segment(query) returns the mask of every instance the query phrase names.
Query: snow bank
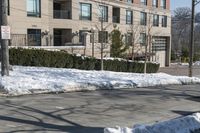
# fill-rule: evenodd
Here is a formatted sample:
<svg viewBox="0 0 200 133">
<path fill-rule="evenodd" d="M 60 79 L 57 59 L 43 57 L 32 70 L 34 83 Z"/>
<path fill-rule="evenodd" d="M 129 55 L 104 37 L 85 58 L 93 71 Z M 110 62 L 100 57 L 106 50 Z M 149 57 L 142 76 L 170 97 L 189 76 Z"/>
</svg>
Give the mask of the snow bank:
<svg viewBox="0 0 200 133">
<path fill-rule="evenodd" d="M 200 66 L 200 61 L 197 61 L 193 64 L 196 66 Z"/>
<path fill-rule="evenodd" d="M 106 128 L 104 129 L 104 133 L 190 133 L 195 130 L 200 129 L 200 113 L 197 113 L 192 115 L 184 117 L 171 120 L 155 124 L 156 125 L 148 126 L 144 126 L 144 125 L 133 127 L 132 129 L 130 128 L 123 128 L 119 127 L 113 128 Z"/>
<path fill-rule="evenodd" d="M 172 76 L 164 73 L 150 74 L 123 73 L 121 72 L 99 71 L 88 71 L 72 69 L 51 68 L 37 67 L 30 67 L 14 66 L 12 71 L 10 71 L 10 77 L 1 77 L 0 82 L 0 91 L 4 90 L 10 95 L 17 95 L 37 93 L 52 92 L 60 92 L 77 91 L 86 90 L 107 89 L 128 88 L 141 87 L 156 86 L 160 85 L 179 84 L 183 84 L 200 83 L 200 79 L 195 77 L 191 78 L 184 76 Z"/>
</svg>

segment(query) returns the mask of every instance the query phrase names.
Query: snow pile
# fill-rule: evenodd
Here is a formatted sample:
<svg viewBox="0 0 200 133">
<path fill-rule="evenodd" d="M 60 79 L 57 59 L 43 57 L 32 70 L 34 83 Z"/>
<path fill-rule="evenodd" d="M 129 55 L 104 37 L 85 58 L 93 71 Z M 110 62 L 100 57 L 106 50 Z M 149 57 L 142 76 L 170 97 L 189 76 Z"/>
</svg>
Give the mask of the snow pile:
<svg viewBox="0 0 200 133">
<path fill-rule="evenodd" d="M 164 122 L 158 123 L 154 125 L 150 126 L 143 126 L 145 125 L 133 127 L 132 129 L 130 128 L 123 128 L 119 127 L 113 128 L 106 128 L 104 129 L 104 133 L 191 133 L 191 131 L 196 131 L 194 130 L 200 129 L 200 113 L 197 113 L 192 115 L 184 117 L 171 120 Z"/>
<path fill-rule="evenodd" d="M 193 64 L 196 66 L 200 66 L 200 61 L 197 61 Z"/>
<path fill-rule="evenodd" d="M 195 77 L 191 78 L 184 76 L 172 76 L 164 73 L 150 74 L 123 73 L 121 72 L 99 71 L 88 71 L 72 69 L 53 68 L 35 67 L 30 67 L 14 66 L 12 71 L 10 71 L 10 77 L 1 77 L 0 84 L 0 91 L 4 90 L 7 93 L 11 95 L 31 94 L 33 93 L 56 92 L 60 92 L 77 91 L 86 90 L 107 89 L 128 88 L 141 87 L 156 86 L 160 85 L 177 84 L 183 84 L 200 83 L 200 79 Z"/>
</svg>

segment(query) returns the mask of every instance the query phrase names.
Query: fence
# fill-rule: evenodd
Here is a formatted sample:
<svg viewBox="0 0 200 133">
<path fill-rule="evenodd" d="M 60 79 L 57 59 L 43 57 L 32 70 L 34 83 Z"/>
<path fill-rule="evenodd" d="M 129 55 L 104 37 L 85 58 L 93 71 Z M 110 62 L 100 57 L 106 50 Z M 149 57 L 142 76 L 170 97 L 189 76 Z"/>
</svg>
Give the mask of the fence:
<svg viewBox="0 0 200 133">
<path fill-rule="evenodd" d="M 25 34 L 12 34 L 11 37 L 10 45 L 13 46 L 27 46 L 27 35 Z"/>
</svg>

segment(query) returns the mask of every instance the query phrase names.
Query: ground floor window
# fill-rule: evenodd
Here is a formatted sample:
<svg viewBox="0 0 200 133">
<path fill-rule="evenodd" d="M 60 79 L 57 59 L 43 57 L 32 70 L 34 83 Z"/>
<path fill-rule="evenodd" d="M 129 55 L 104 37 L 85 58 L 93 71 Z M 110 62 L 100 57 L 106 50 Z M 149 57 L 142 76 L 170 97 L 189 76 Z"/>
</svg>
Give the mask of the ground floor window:
<svg viewBox="0 0 200 133">
<path fill-rule="evenodd" d="M 108 32 L 106 31 L 99 31 L 98 36 L 98 42 L 101 43 L 108 43 Z"/>
<path fill-rule="evenodd" d="M 41 46 L 41 29 L 29 29 L 28 28 L 27 33 L 28 46 Z"/>
<path fill-rule="evenodd" d="M 72 41 L 72 30 L 70 29 L 54 29 L 54 36 L 53 34 L 54 38 L 54 46 L 64 46 L 71 45 Z"/>
</svg>

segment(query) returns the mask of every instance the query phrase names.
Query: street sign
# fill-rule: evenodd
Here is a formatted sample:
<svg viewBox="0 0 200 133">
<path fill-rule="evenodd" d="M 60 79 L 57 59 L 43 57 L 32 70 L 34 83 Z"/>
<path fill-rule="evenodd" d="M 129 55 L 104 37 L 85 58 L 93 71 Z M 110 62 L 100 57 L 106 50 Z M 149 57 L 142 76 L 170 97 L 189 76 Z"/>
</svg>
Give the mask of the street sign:
<svg viewBox="0 0 200 133">
<path fill-rule="evenodd" d="M 1 26 L 1 39 L 7 40 L 5 39 L 11 39 L 11 37 L 10 33 L 11 35 L 10 30 L 10 26 Z"/>
</svg>

